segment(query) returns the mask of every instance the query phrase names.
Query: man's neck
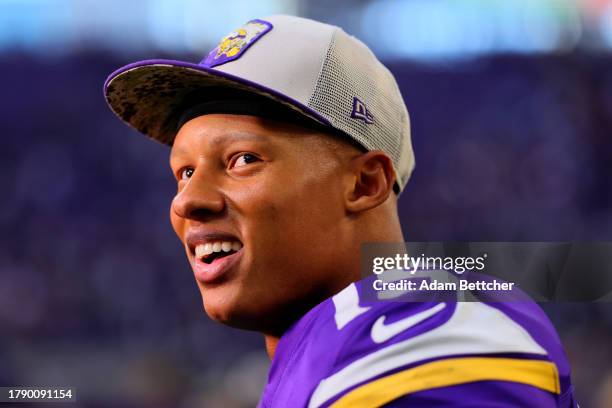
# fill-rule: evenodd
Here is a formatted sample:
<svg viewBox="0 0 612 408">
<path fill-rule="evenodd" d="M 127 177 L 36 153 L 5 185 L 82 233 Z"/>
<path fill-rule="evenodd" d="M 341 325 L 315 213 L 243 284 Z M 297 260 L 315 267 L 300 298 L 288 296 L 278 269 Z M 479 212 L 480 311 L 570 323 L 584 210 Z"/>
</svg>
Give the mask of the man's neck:
<svg viewBox="0 0 612 408">
<path fill-rule="evenodd" d="M 278 343 L 280 339 L 279 337 L 269 335 L 265 335 L 264 337 L 265 341 L 266 349 L 268 355 L 271 361 L 273 359 L 275 354 Z"/>
<path fill-rule="evenodd" d="M 280 331 L 277 327 L 274 331 L 262 331 L 264 337 L 267 354 L 271 360 L 273 359 L 280 339 L 291 325 L 298 321 L 311 310 L 318 305 L 331 297 L 347 286 L 352 282 L 359 280 L 359 275 L 349 276 L 344 282 L 340 281 L 336 287 L 332 288 L 328 293 L 322 293 L 312 298 L 317 300 L 309 304 L 305 303 L 286 308 L 288 310 L 299 310 L 299 313 L 288 316 L 284 316 L 286 319 L 276 319 L 279 321 L 283 321 L 287 322 Z"/>
<path fill-rule="evenodd" d="M 277 326 L 275 330 L 265 331 L 261 330 L 264 335 L 266 350 L 271 361 L 274 358 L 278 344 L 282 336 L 290 326 L 301 318 L 313 308 L 317 305 L 336 294 L 353 282 L 361 280 L 360 269 L 360 262 L 358 258 L 352 268 L 350 265 L 345 268 L 338 268 L 341 270 L 350 271 L 342 276 L 336 275 L 337 278 L 332 287 L 327 287 L 317 293 L 316 296 L 311 297 L 311 302 L 306 302 L 288 307 L 284 310 L 299 311 L 299 313 L 285 316 L 281 319 L 276 319 L 275 321 L 283 321 L 287 323 L 282 326 L 283 330 L 279 330 Z M 403 238 L 400 230 L 396 237 L 402 242 Z M 354 253 L 358 253 L 357 249 Z"/>
</svg>

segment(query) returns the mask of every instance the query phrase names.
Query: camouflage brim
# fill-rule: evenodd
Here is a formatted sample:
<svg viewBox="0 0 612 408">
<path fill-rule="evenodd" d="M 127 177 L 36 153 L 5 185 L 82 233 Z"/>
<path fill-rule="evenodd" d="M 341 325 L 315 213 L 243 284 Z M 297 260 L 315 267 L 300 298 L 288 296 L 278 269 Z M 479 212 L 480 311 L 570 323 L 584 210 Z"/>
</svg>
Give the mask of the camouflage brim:
<svg viewBox="0 0 612 408">
<path fill-rule="evenodd" d="M 104 96 L 111 110 L 123 121 L 140 132 L 164 144 L 172 145 L 176 134 L 181 105 L 187 96 L 197 90 L 200 95 L 206 95 L 206 89 L 226 88 L 230 90 L 245 91 L 269 98 L 290 108 L 297 112 L 326 126 L 331 126 L 327 120 L 300 102 L 273 90 L 221 71 L 188 62 L 169 60 L 148 60 L 134 63 L 121 68 L 110 75 L 104 85 Z M 210 98 L 214 98 L 216 94 L 212 93 Z"/>
</svg>

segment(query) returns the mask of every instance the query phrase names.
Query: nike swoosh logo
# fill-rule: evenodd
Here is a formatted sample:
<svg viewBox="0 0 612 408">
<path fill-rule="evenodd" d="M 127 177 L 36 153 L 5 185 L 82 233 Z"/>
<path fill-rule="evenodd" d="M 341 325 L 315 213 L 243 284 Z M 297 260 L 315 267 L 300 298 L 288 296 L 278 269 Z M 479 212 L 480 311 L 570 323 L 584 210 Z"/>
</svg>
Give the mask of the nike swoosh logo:
<svg viewBox="0 0 612 408">
<path fill-rule="evenodd" d="M 371 338 L 376 343 L 382 343 L 401 333 L 410 328 L 443 310 L 447 305 L 444 303 L 440 303 L 435 306 L 401 320 L 385 325 L 384 323 L 386 316 L 382 316 L 377 319 L 373 325 L 371 331 Z"/>
</svg>

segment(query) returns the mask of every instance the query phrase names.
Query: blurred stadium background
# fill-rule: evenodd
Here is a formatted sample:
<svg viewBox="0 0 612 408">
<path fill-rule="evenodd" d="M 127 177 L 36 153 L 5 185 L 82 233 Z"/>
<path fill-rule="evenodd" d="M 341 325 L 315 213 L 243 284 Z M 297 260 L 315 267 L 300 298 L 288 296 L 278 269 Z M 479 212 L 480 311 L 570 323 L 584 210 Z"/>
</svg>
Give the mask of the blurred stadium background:
<svg viewBox="0 0 612 408">
<path fill-rule="evenodd" d="M 253 407 L 265 380 L 268 364 L 259 335 L 216 326 L 205 317 L 194 279 L 168 221 L 168 207 L 176 186 L 167 167 L 168 149 L 141 137 L 120 123 L 105 106 L 101 92 L 104 79 L 115 68 L 138 59 L 165 57 L 198 61 L 231 29 L 250 19 L 276 13 L 295 14 L 337 24 L 366 42 L 396 75 L 411 113 L 417 168 L 400 202 L 404 231 L 408 240 L 484 240 L 517 241 L 612 240 L 612 2 L 604 0 L 348 0 L 333 1 L 267 0 L 173 0 L 0 0 L 1 162 L 0 181 L 4 196 L 0 203 L 0 385 L 61 385 L 77 387 L 78 407 Z M 612 407 L 612 305 L 608 303 L 543 304 L 560 333 L 573 366 L 574 382 L 583 407 Z"/>
</svg>

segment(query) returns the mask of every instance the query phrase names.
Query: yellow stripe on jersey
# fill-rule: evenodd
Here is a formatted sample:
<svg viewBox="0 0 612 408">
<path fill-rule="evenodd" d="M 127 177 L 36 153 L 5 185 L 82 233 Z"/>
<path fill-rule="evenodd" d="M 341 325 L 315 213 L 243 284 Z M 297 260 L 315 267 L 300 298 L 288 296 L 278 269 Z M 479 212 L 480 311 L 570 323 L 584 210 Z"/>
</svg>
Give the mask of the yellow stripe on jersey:
<svg viewBox="0 0 612 408">
<path fill-rule="evenodd" d="M 560 393 L 559 375 L 555 364 L 547 361 L 504 358 L 473 357 L 465 357 L 440 360 L 418 366 L 384 377 L 361 386 L 346 394 L 332 405 L 333 408 L 353 407 L 377 407 L 390 402 L 402 396 L 412 393 L 442 387 L 462 384 L 471 382 L 492 380 L 497 381 L 508 381 L 530 385 L 556 394 Z"/>
</svg>

